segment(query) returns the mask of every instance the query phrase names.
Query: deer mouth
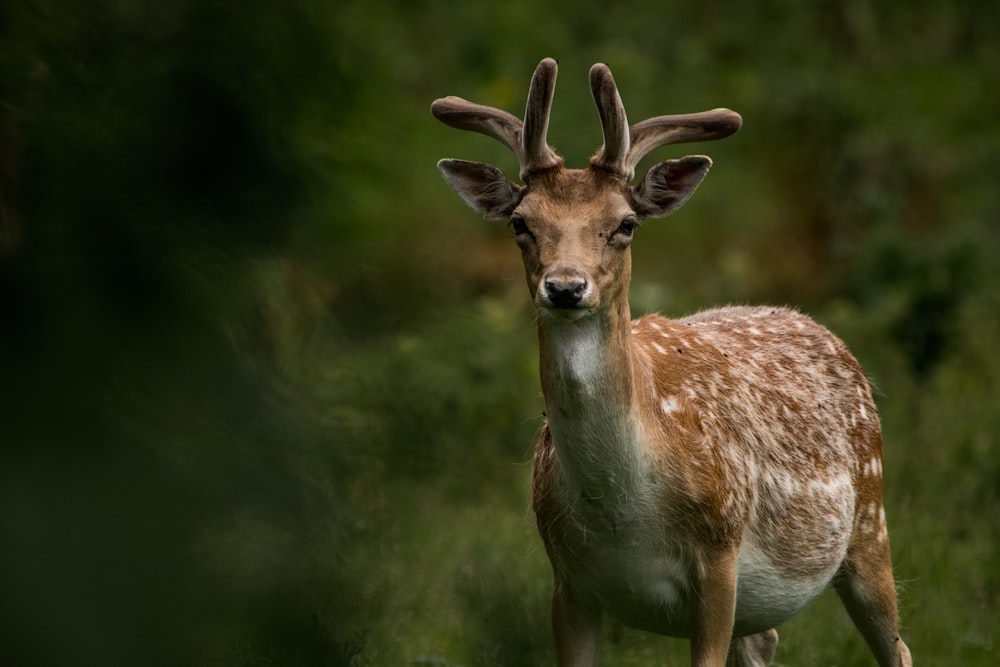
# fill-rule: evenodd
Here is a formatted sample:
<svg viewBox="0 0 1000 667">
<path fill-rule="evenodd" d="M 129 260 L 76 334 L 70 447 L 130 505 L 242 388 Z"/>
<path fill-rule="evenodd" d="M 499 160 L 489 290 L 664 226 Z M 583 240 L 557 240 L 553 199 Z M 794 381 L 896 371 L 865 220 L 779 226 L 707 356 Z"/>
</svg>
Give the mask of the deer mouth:
<svg viewBox="0 0 1000 667">
<path fill-rule="evenodd" d="M 543 297 L 536 304 L 539 311 L 543 316 L 566 321 L 576 321 L 590 316 L 596 312 L 597 308 L 594 304 L 581 302 L 570 305 L 554 303 Z"/>
</svg>

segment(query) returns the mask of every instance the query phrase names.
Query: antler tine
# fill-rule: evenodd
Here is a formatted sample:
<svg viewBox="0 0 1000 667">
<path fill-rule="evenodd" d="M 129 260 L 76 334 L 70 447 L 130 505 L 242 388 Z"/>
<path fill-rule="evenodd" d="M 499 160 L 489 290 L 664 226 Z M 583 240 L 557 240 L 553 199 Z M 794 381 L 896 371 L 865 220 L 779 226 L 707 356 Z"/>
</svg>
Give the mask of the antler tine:
<svg viewBox="0 0 1000 667">
<path fill-rule="evenodd" d="M 509 148 L 518 157 L 521 178 L 532 172 L 546 169 L 560 165 L 563 160 L 548 146 L 546 138 L 557 73 L 557 64 L 554 59 L 546 58 L 541 61 L 533 74 L 526 105 L 524 122 L 508 112 L 492 107 L 476 104 L 456 96 L 441 98 L 432 103 L 431 110 L 434 116 L 454 128 L 478 132 L 498 140 Z"/>
<path fill-rule="evenodd" d="M 635 167 L 642 158 L 651 151 L 662 145 L 722 139 L 738 131 L 742 125 L 742 118 L 738 113 L 724 108 L 720 108 L 699 113 L 659 116 L 642 121 L 630 127 L 630 137 L 631 143 L 625 163 L 625 169 L 630 179 L 634 171 Z"/>
<path fill-rule="evenodd" d="M 557 62 L 551 58 L 545 58 L 538 65 L 532 77 L 526 106 L 524 123 L 521 137 L 524 157 L 521 164 L 521 179 L 531 172 L 558 166 L 562 161 L 549 146 L 546 139 L 557 74 Z"/>
<path fill-rule="evenodd" d="M 626 162 L 630 146 L 630 133 L 626 113 L 615 82 L 607 65 L 599 63 L 592 66 L 590 73 L 590 82 L 593 96 L 601 120 L 604 142 L 598 154 L 591 159 L 591 165 L 622 174 L 629 180 L 633 175 Z"/>
<path fill-rule="evenodd" d="M 492 137 L 507 146 L 517 157 L 521 166 L 525 162 L 521 139 L 522 121 L 508 112 L 492 107 L 476 104 L 456 96 L 450 96 L 433 101 L 431 111 L 436 118 L 448 125 L 459 129 L 473 131 Z"/>
</svg>

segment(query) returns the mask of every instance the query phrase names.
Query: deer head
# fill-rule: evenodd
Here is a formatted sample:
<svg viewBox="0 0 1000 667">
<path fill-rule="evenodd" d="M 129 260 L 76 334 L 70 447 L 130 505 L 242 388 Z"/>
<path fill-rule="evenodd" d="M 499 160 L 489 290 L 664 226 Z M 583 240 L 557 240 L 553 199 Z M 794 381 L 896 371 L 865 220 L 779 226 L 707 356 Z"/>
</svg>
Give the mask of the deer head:
<svg viewBox="0 0 1000 667">
<path fill-rule="evenodd" d="M 630 242 L 642 220 L 666 216 L 681 207 L 698 187 L 711 165 L 709 157 L 697 155 L 664 161 L 650 168 L 637 185 L 631 185 L 638 162 L 653 149 L 668 144 L 721 139 L 739 130 L 742 117 L 726 108 L 699 113 L 655 117 L 630 126 L 612 74 L 605 64 L 595 64 L 590 71 L 590 84 L 603 129 L 603 145 L 585 170 L 564 169 L 564 160 L 547 144 L 547 130 L 557 74 L 557 62 L 547 57 L 539 63 L 532 78 L 523 122 L 510 113 L 452 96 L 436 100 L 431 107 L 436 118 L 453 127 L 479 132 L 502 142 L 518 157 L 522 184 L 515 183 L 494 165 L 446 158 L 437 163 L 446 180 L 466 203 L 489 219 L 509 219 L 524 260 L 530 292 L 541 312 L 574 319 L 590 314 L 627 293 L 630 271 Z"/>
</svg>

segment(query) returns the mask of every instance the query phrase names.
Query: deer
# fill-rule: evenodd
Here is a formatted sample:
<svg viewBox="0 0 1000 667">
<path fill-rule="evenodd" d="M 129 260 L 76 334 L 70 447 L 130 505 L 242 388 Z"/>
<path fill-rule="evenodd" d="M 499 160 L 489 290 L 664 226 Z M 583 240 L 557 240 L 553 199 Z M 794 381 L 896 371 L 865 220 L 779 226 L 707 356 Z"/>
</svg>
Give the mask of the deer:
<svg viewBox="0 0 1000 667">
<path fill-rule="evenodd" d="M 630 126 L 609 66 L 599 63 L 590 68 L 590 86 L 603 130 L 603 144 L 584 169 L 571 169 L 548 144 L 547 133 L 557 73 L 557 61 L 546 57 L 532 75 L 523 121 L 509 112 L 451 96 L 433 101 L 432 115 L 453 128 L 481 133 L 505 144 L 519 160 L 519 184 L 494 165 L 452 158 L 437 162 L 444 179 L 471 208 L 490 220 L 507 220 L 520 252 L 536 315 L 544 421 L 532 460 L 532 507 L 553 575 L 551 621 L 558 666 L 595 666 L 605 613 L 630 627 L 689 640 L 692 666 L 768 666 L 776 653 L 778 627 L 832 585 L 880 667 L 911 666 L 911 653 L 898 633 L 897 599 L 883 499 L 882 436 L 871 387 L 857 360 L 838 337 L 807 316 L 787 307 L 727 306 L 672 320 L 654 313 L 632 319 L 629 302 L 632 243 L 643 221 L 671 215 L 691 197 L 713 163 L 708 156 L 694 155 L 659 162 L 632 185 L 639 160 L 661 145 L 723 139 L 742 128 L 742 116 L 728 109 L 653 117 Z"/>
</svg>

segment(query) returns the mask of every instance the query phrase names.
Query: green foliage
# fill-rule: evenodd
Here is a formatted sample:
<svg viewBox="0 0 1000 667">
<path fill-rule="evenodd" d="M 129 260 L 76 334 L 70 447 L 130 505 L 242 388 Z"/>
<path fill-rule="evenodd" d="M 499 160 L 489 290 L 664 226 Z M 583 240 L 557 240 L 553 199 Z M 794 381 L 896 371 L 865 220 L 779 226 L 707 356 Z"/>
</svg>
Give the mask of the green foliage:
<svg viewBox="0 0 1000 667">
<path fill-rule="evenodd" d="M 814 315 L 848 341 L 877 385 L 886 441 L 886 502 L 902 599 L 903 634 L 922 664 L 993 665 L 1000 659 L 1000 573 L 996 538 L 1000 531 L 1000 226 L 1000 101 L 1000 15 L 991 3 L 762 2 L 510 2 L 491 5 L 430 2 L 170 2 L 40 0 L 0 6 L 0 535 L 0 660 L 3 664 L 412 665 L 540 665 L 554 662 L 548 627 L 549 570 L 529 510 L 531 448 L 541 417 L 533 320 L 516 251 L 503 226 L 478 222 L 441 181 L 433 163 L 442 156 L 486 160 L 512 171 L 514 160 L 498 143 L 436 124 L 427 110 L 431 99 L 451 93 L 518 112 L 532 67 L 545 55 L 559 58 L 562 72 L 549 137 L 572 166 L 581 166 L 600 140 L 585 73 L 592 62 L 610 63 L 632 118 L 729 106 L 745 116 L 740 135 L 702 148 L 717 162 L 698 195 L 675 218 L 645 224 L 635 244 L 634 307 L 677 315 L 724 302 L 788 302 Z M 833 595 L 828 595 L 782 629 L 777 664 L 864 664 L 871 660 Z M 603 650 L 605 664 L 686 664 L 686 645 L 607 624 Z"/>
</svg>

